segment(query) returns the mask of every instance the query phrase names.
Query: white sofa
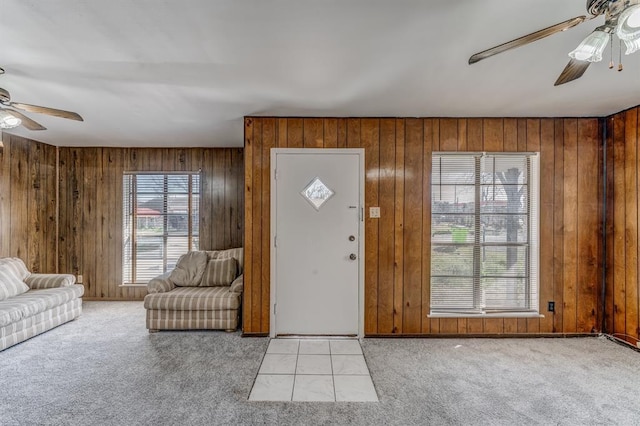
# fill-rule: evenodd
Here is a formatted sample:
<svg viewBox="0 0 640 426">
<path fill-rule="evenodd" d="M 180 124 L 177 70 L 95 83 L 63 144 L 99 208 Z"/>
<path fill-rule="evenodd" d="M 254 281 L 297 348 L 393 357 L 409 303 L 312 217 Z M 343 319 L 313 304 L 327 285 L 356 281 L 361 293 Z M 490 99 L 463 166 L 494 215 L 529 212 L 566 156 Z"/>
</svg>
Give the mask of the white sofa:
<svg viewBox="0 0 640 426">
<path fill-rule="evenodd" d="M 82 296 L 84 292 L 84 286 L 75 284 L 75 276 L 66 274 L 30 274 L 21 258 L 0 258 L 0 351 L 76 318 L 82 313 Z"/>
</svg>

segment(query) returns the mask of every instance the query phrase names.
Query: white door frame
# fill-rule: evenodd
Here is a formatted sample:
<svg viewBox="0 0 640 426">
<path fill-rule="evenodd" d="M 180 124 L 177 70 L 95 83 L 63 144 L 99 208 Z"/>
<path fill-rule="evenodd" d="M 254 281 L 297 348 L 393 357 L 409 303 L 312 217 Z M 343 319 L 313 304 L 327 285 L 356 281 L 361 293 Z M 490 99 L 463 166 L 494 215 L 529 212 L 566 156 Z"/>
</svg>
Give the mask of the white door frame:
<svg viewBox="0 0 640 426">
<path fill-rule="evenodd" d="M 270 197 L 270 300 L 270 338 L 276 338 L 276 317 L 274 311 L 274 305 L 277 299 L 276 253 L 274 241 L 276 233 L 277 197 L 277 189 L 275 175 L 278 154 L 357 154 L 359 161 L 359 217 L 358 272 L 358 338 L 364 337 L 364 294 L 365 242 L 364 216 L 365 174 L 365 150 L 361 148 L 339 148 L 334 149 L 314 148 L 271 148 L 270 165 L 271 184 Z"/>
</svg>

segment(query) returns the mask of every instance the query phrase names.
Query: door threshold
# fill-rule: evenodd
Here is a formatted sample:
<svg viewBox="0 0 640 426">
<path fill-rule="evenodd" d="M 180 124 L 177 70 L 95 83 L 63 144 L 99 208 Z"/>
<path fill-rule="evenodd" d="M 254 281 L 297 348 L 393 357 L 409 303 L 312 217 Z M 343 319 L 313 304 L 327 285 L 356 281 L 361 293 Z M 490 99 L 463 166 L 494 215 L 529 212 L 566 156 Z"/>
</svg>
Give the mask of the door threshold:
<svg viewBox="0 0 640 426">
<path fill-rule="evenodd" d="M 358 337 L 357 334 L 338 335 L 330 334 L 279 334 L 275 336 L 275 338 L 290 339 L 353 339 Z"/>
</svg>

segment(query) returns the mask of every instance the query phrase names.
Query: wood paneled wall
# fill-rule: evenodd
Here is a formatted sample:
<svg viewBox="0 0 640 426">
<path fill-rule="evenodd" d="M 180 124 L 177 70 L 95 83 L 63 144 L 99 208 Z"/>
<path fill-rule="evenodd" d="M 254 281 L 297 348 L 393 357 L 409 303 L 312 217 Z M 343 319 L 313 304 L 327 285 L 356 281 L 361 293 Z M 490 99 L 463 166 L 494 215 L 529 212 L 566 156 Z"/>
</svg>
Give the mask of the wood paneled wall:
<svg viewBox="0 0 640 426">
<path fill-rule="evenodd" d="M 270 147 L 324 147 L 328 148 L 361 147 L 365 149 L 366 170 L 365 211 L 371 206 L 381 206 L 381 219 L 365 219 L 365 335 L 581 333 L 599 329 L 599 296 L 602 254 L 600 240 L 601 225 L 602 149 L 599 119 L 509 119 L 281 118 L 247 117 L 245 121 L 245 247 L 246 259 L 243 327 L 245 334 L 261 334 L 269 332 Z M 428 319 L 430 287 L 430 189 L 431 155 L 432 151 L 541 151 L 540 264 L 540 308 L 545 318 Z M 556 314 L 547 312 L 547 301 L 556 301 Z"/>
<path fill-rule="evenodd" d="M 640 187 L 639 183 L 640 157 L 638 146 L 640 137 L 638 124 L 640 109 L 636 107 L 607 118 L 607 178 L 609 190 L 607 194 L 607 271 L 606 314 L 606 331 L 635 344 L 640 338 L 640 295 L 639 272 L 640 264 L 638 260 L 639 246 L 639 215 Z"/>
<path fill-rule="evenodd" d="M 243 149 L 222 148 L 163 149 L 152 148 L 60 148 L 60 238 L 59 247 L 61 272 L 82 274 L 85 287 L 85 299 L 122 300 L 140 300 L 146 293 L 146 287 L 122 287 L 122 177 L 124 171 L 191 171 L 202 170 L 201 183 L 202 187 L 200 233 L 200 248 L 205 249 L 222 249 L 242 246 L 244 237 L 243 222 L 244 203 L 243 180 Z"/>
<path fill-rule="evenodd" d="M 0 149 L 0 257 L 19 257 L 24 261 L 30 271 L 43 273 L 56 272 L 56 219 L 56 147 L 7 134 L 2 134 L 3 145 Z"/>
</svg>

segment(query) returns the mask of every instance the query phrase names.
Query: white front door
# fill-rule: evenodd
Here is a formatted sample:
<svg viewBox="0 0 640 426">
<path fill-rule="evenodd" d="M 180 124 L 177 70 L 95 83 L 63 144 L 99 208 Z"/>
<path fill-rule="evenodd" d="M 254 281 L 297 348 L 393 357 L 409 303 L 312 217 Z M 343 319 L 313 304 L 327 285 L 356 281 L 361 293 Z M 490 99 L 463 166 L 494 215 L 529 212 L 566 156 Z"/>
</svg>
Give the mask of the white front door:
<svg viewBox="0 0 640 426">
<path fill-rule="evenodd" d="M 272 309 L 271 335 L 361 335 L 361 295 L 361 256 L 363 244 L 361 237 L 362 180 L 364 159 L 364 151 L 360 149 L 325 150 L 321 149 L 272 149 L 272 156 Z"/>
</svg>

